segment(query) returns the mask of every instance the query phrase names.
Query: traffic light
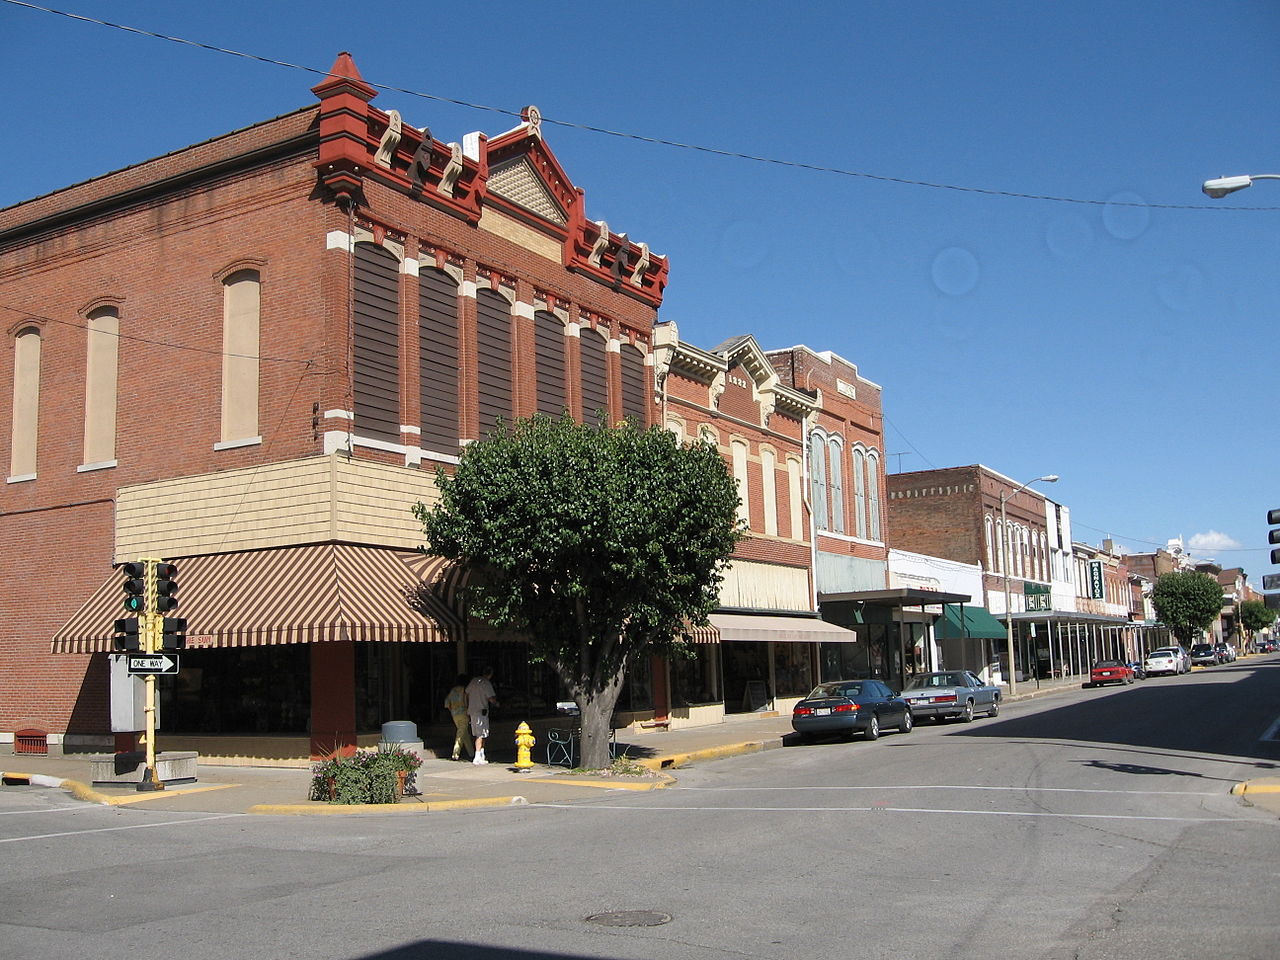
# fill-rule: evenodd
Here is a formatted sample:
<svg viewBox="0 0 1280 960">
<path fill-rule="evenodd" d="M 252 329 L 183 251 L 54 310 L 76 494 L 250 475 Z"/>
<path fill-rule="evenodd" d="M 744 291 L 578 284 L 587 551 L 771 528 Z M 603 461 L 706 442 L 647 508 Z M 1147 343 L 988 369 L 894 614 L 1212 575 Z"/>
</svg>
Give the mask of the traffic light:
<svg viewBox="0 0 1280 960">
<path fill-rule="evenodd" d="M 141 649 L 138 617 L 114 620 L 113 648 L 117 651 L 137 651 Z"/>
<path fill-rule="evenodd" d="M 178 601 L 176 595 L 178 584 L 176 580 L 177 568 L 175 564 L 162 562 L 158 562 L 154 564 L 155 576 L 155 613 L 162 614 L 169 613 L 178 607 Z"/>
<path fill-rule="evenodd" d="M 127 611 L 134 613 L 145 613 L 146 571 L 146 564 L 141 561 L 124 563 L 123 568 L 125 576 L 123 587 L 126 594 L 124 604 Z"/>
<path fill-rule="evenodd" d="M 1269 541 L 1272 545 L 1280 543 L 1280 509 L 1273 509 L 1268 512 L 1267 522 L 1272 528 L 1269 532 Z M 1280 564 L 1280 549 L 1272 549 L 1270 555 L 1272 564 Z"/>
<path fill-rule="evenodd" d="M 161 649 L 165 651 L 177 651 L 185 648 L 187 621 L 183 618 L 172 618 L 164 617 L 163 622 L 163 627 Z"/>
</svg>

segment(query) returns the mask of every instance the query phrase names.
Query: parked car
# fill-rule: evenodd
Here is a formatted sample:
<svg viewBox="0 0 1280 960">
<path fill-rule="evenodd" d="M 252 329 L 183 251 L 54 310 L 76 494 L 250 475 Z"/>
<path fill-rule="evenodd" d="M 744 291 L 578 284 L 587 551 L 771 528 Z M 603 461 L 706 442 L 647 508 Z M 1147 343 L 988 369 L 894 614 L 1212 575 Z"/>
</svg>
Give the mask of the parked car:
<svg viewBox="0 0 1280 960">
<path fill-rule="evenodd" d="M 1219 652 L 1212 644 L 1194 644 L 1190 650 L 1190 657 L 1192 665 L 1211 666 L 1217 665 L 1222 662 Z"/>
<path fill-rule="evenodd" d="M 1149 652 L 1144 663 L 1144 668 L 1149 676 L 1159 674 L 1182 674 L 1190 671 L 1190 661 L 1185 649 L 1178 645 L 1174 645 L 1155 649 Z"/>
<path fill-rule="evenodd" d="M 820 684 L 793 708 L 792 727 L 806 743 L 823 735 L 843 735 L 851 739 L 859 731 L 867 740 L 876 740 L 884 729 L 896 726 L 901 733 L 909 733 L 914 724 L 913 712 L 906 702 L 881 681 L 867 679 L 825 682 Z"/>
<path fill-rule="evenodd" d="M 1227 643 L 1218 643 L 1215 648 L 1219 657 L 1219 662 L 1224 663 L 1234 662 L 1237 658 L 1236 652 L 1234 647 Z"/>
<path fill-rule="evenodd" d="M 1094 663 L 1090 670 L 1090 680 L 1083 685 L 1087 687 L 1101 686 L 1109 683 L 1130 684 L 1134 683 L 1134 672 L 1128 665 L 1117 660 L 1101 660 Z"/>
<path fill-rule="evenodd" d="M 916 675 L 903 691 L 902 695 L 918 718 L 928 716 L 940 721 L 946 718 L 958 718 L 963 722 L 970 722 L 978 711 L 993 717 L 999 714 L 1001 693 L 999 688 L 985 683 L 971 671 L 941 671 Z"/>
</svg>

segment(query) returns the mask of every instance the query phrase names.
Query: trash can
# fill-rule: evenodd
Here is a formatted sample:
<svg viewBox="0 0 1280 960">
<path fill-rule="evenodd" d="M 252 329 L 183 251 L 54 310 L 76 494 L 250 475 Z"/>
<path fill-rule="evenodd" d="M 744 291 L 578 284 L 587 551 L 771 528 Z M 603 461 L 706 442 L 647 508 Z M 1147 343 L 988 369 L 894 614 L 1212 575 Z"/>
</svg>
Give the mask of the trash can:
<svg viewBox="0 0 1280 960">
<path fill-rule="evenodd" d="M 382 741 L 389 743 L 411 743 L 419 740 L 415 723 L 410 721 L 391 721 L 382 724 Z"/>
</svg>

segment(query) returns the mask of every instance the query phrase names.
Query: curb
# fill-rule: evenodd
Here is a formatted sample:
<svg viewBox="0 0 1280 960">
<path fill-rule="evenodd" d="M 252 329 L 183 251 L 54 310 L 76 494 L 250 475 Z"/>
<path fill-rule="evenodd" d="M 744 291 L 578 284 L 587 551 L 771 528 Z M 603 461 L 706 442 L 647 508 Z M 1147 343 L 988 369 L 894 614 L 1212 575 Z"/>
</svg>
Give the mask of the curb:
<svg viewBox="0 0 1280 960">
<path fill-rule="evenodd" d="M 1269 779 L 1244 781 L 1233 786 L 1230 792 L 1234 795 L 1261 794 L 1280 794 L 1280 779 L 1268 778 Z"/>
<path fill-rule="evenodd" d="M 682 753 L 637 760 L 638 765 L 657 771 L 679 768 L 700 761 L 713 760 L 763 751 L 781 745 L 781 737 L 763 741 L 756 741 L 725 745 Z"/>
</svg>

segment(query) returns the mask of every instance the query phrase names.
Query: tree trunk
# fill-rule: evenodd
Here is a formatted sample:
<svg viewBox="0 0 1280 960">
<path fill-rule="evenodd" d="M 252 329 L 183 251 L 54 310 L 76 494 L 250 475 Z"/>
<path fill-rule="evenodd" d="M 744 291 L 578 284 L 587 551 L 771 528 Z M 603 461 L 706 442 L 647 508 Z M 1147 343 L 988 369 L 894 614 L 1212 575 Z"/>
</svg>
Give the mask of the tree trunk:
<svg viewBox="0 0 1280 960">
<path fill-rule="evenodd" d="M 594 696 L 579 696 L 577 700 L 580 712 L 581 732 L 581 766 L 586 769 L 601 769 L 609 766 L 612 760 L 610 753 L 611 725 L 614 708 L 621 690 L 623 674 L 620 674 L 615 680 Z"/>
</svg>

